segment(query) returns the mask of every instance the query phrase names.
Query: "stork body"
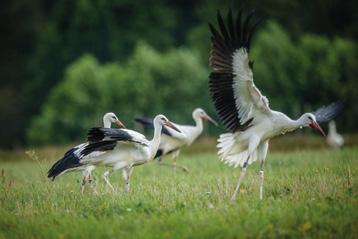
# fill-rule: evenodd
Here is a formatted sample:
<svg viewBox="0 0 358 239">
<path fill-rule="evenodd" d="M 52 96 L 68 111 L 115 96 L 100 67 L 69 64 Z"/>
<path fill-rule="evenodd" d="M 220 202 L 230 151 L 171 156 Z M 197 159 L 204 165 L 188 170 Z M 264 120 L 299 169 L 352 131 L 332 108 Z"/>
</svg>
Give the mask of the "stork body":
<svg viewBox="0 0 358 239">
<path fill-rule="evenodd" d="M 82 151 L 89 144 L 88 142 L 76 146 L 66 152 L 62 159 L 58 160 L 51 168 L 48 172 L 48 177 L 54 179 L 58 176 L 60 176 L 70 171 L 75 171 L 77 170 L 82 171 L 83 174 L 81 186 L 81 192 L 83 192 L 86 183 L 89 182 L 92 186 L 92 176 L 91 172 L 97 167 L 94 165 L 89 164 L 87 165 L 79 165 L 77 161 L 78 155 L 80 155 Z M 103 126 L 106 128 L 111 128 L 112 123 L 116 124 L 120 129 L 125 127 L 115 114 L 110 112 L 103 115 Z"/>
<path fill-rule="evenodd" d="M 182 148 L 186 146 L 190 146 L 203 132 L 203 121 L 207 120 L 211 122 L 216 125 L 218 124 L 202 109 L 198 108 L 192 112 L 192 116 L 195 123 L 195 125 L 187 125 L 173 124 L 182 132 L 180 133 L 170 128 L 165 127 L 162 131 L 161 141 L 157 152 L 156 157 L 161 161 L 162 157 L 169 154 L 172 154 L 173 165 L 174 171 L 176 168 L 176 162 Z M 136 121 L 146 127 L 152 127 L 151 121 L 147 119 L 143 118 L 136 118 Z M 182 167 L 183 171 L 187 171 L 187 167 Z"/>
<path fill-rule="evenodd" d="M 125 128 L 125 126 L 123 124 L 114 113 L 110 112 L 108 113 L 106 113 L 103 117 L 103 127 L 106 128 L 111 128 L 112 123 L 114 123 L 120 128 Z M 85 184 L 88 182 L 91 184 L 93 180 L 92 175 L 92 171 L 97 167 L 94 165 L 87 165 L 83 171 L 83 177 L 81 187 L 81 192 L 83 192 Z"/>
<path fill-rule="evenodd" d="M 342 136 L 338 133 L 336 129 L 336 125 L 334 121 L 333 120 L 329 122 L 329 128 L 327 138 L 327 143 L 331 148 L 336 149 L 340 149 L 344 144 L 344 140 Z"/>
<path fill-rule="evenodd" d="M 153 119 L 154 129 L 154 135 L 152 140 L 147 140 L 144 135 L 132 130 L 124 129 L 117 129 L 95 128 L 89 131 L 88 139 L 90 143 L 87 147 L 87 149 L 90 153 L 82 156 L 79 162 L 84 165 L 90 164 L 91 165 L 103 165 L 111 168 L 111 170 L 104 173 L 103 178 L 114 192 L 114 188 L 109 180 L 109 175 L 113 172 L 117 170 L 123 169 L 123 173 L 126 183 L 126 190 L 129 191 L 129 182 L 133 167 L 144 164 L 150 161 L 154 158 L 160 144 L 161 132 L 163 125 L 166 125 L 174 129 L 178 130 L 164 115 L 158 115 Z"/>
<path fill-rule="evenodd" d="M 237 193 L 239 192 L 241 183 L 245 176 L 247 167 L 254 161 L 259 160 L 261 165 L 259 175 L 259 188 L 260 200 L 263 196 L 264 165 L 269 145 L 269 139 L 282 134 L 304 127 L 310 127 L 315 128 L 325 135 L 318 123 L 329 120 L 337 114 L 341 107 L 339 104 L 332 104 L 328 107 L 324 107 L 315 112 L 303 114 L 299 119 L 295 120 L 280 112 L 271 110 L 269 106 L 269 101 L 259 90 L 255 85 L 253 79 L 253 62 L 249 60 L 249 53 L 251 37 L 259 22 L 252 23 L 253 12 L 249 14 L 246 18 L 242 18 L 242 11 L 240 11 L 235 22 L 230 9 L 226 25 L 220 13 L 218 11 L 217 19 L 220 30 L 216 30 L 210 23 L 210 27 L 212 34 L 212 45 L 210 61 L 212 69 L 209 79 L 209 89 L 217 112 L 221 121 L 230 133 L 222 134 L 218 140 L 219 155 L 220 159 L 231 166 L 240 166 L 242 169 L 232 200 L 236 198 Z"/>
</svg>

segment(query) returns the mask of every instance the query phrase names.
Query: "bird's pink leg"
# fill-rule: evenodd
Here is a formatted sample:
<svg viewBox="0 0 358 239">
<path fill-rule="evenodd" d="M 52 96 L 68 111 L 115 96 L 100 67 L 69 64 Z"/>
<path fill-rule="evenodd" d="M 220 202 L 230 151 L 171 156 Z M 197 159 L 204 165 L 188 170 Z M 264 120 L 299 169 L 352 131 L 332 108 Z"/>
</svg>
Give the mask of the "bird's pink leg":
<svg viewBox="0 0 358 239">
<path fill-rule="evenodd" d="M 248 157 L 244 164 L 242 168 L 238 182 L 235 190 L 234 193 L 231 198 L 232 201 L 236 200 L 237 194 L 239 193 L 240 189 L 241 182 L 242 182 L 246 174 L 246 170 L 247 170 L 248 163 L 250 156 L 248 156 Z"/>
</svg>

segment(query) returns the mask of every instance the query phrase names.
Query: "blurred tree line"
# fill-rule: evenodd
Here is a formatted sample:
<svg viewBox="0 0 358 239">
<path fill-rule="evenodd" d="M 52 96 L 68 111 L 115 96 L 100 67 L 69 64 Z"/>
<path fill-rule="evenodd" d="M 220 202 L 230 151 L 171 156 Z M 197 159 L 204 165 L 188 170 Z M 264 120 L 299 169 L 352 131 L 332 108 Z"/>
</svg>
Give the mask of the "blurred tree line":
<svg viewBox="0 0 358 239">
<path fill-rule="evenodd" d="M 1 147 L 12 147 L 30 143 L 55 143 L 75 140 L 84 135 L 88 127 L 101 124 L 102 113 L 114 110 L 129 126 L 133 115 L 152 115 L 162 111 L 174 120 L 190 122 L 192 108 L 200 106 L 214 113 L 208 93 L 207 85 L 210 38 L 207 22 L 215 22 L 216 9 L 226 11 L 228 4 L 237 10 L 240 2 L 215 0 L 183 1 L 155 0 L 119 0 L 115 1 L 85 0 L 74 1 L 66 0 L 51 1 L 41 0 L 5 0 L 0 11 L 2 35 L 0 46 L 2 51 L 0 76 L 1 82 L 0 120 L 2 127 L 0 141 Z M 357 2 L 353 0 L 342 1 L 338 0 L 290 1 L 278 0 L 258 1 L 254 0 L 247 4 L 247 9 L 254 8 L 266 18 L 252 44 L 252 57 L 255 62 L 254 69 L 256 84 L 269 97 L 272 108 L 286 112 L 294 118 L 304 110 L 311 110 L 320 105 L 342 97 L 346 102 L 346 113 L 338 120 L 345 130 L 358 130 L 353 118 L 358 117 L 358 108 L 353 105 L 357 100 L 358 27 Z"/>
</svg>

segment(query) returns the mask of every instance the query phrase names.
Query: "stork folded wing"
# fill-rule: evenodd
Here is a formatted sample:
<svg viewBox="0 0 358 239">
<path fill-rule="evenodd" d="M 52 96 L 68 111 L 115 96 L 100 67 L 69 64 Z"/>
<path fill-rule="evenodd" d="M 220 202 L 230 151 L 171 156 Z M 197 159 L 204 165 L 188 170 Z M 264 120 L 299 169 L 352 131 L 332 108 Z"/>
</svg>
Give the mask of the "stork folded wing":
<svg viewBox="0 0 358 239">
<path fill-rule="evenodd" d="M 229 9 L 226 26 L 219 11 L 217 15 L 219 30 L 216 30 L 213 25 L 209 24 L 210 29 L 212 33 L 212 46 L 210 60 L 212 71 L 209 77 L 209 85 L 210 91 L 215 107 L 220 119 L 227 129 L 233 132 L 240 130 L 244 130 L 251 126 L 254 118 L 260 114 L 270 112 L 268 101 L 254 85 L 252 72 L 253 62 L 249 60 L 248 54 L 250 46 L 250 42 L 253 34 L 260 21 L 252 22 L 254 12 L 252 12 L 244 18 L 242 16 L 242 11 L 239 12 L 235 22 L 234 21 L 231 10 Z"/>
<path fill-rule="evenodd" d="M 106 128 L 95 127 L 95 128 L 90 129 L 88 133 L 88 140 L 91 144 L 96 142 L 107 141 L 121 141 L 137 143 L 147 145 L 139 139 L 137 139 L 130 134 L 127 130 L 122 129 Z"/>
</svg>

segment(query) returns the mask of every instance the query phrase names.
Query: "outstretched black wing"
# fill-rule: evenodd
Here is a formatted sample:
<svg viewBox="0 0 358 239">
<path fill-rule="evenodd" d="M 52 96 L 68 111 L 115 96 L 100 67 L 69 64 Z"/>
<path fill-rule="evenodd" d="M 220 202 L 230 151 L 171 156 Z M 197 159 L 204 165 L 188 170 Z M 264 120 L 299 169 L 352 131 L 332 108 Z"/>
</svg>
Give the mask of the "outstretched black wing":
<svg viewBox="0 0 358 239">
<path fill-rule="evenodd" d="M 331 120 L 337 116 L 342 110 L 344 106 L 343 103 L 344 102 L 339 101 L 337 102 L 331 103 L 330 105 L 326 106 L 324 106 L 320 108 L 314 112 L 312 113 L 315 115 L 317 123 L 322 123 L 327 122 Z"/>
<path fill-rule="evenodd" d="M 212 35 L 211 39 L 212 45 L 210 56 L 210 63 L 212 71 L 209 77 L 209 89 L 217 112 L 221 121 L 227 129 L 233 132 L 240 130 L 241 132 L 251 126 L 253 119 L 261 114 L 265 114 L 270 111 L 267 98 L 263 96 L 254 83 L 252 70 L 253 62 L 249 60 L 249 53 L 251 38 L 256 28 L 261 20 L 254 21 L 254 11 L 244 17 L 240 10 L 235 21 L 230 8 L 227 18 L 227 23 L 226 25 L 219 11 L 217 15 L 218 31 L 213 25 L 209 24 Z"/>
</svg>

